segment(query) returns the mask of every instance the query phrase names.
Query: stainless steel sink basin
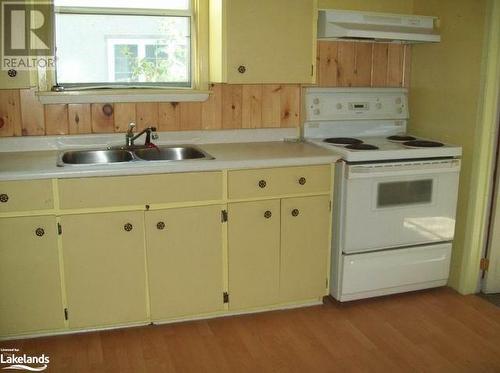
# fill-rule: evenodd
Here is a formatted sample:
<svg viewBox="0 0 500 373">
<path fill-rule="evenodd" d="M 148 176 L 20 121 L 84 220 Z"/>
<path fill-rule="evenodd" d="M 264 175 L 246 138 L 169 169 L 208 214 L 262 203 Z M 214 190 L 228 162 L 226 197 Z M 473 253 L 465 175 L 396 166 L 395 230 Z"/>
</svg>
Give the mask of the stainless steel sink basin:
<svg viewBox="0 0 500 373">
<path fill-rule="evenodd" d="M 194 160 L 208 160 L 214 158 L 200 149 L 193 146 L 159 146 L 161 147 L 122 149 L 114 148 L 110 149 L 94 150 L 67 151 L 59 155 L 58 166 L 73 165 L 92 165 L 117 163 L 157 161 L 171 161 Z"/>
<path fill-rule="evenodd" d="M 128 162 L 133 160 L 134 158 L 132 153 L 128 151 L 124 150 L 86 150 L 82 151 L 68 151 L 63 154 L 61 159 L 62 163 L 67 164 L 103 164 L 124 162 Z"/>
<path fill-rule="evenodd" d="M 134 154 L 139 158 L 143 160 L 150 161 L 178 161 L 182 160 L 205 159 L 213 159 L 213 157 L 199 149 L 195 147 L 189 146 L 171 146 L 167 147 L 163 147 L 143 149 L 134 150 Z"/>
</svg>

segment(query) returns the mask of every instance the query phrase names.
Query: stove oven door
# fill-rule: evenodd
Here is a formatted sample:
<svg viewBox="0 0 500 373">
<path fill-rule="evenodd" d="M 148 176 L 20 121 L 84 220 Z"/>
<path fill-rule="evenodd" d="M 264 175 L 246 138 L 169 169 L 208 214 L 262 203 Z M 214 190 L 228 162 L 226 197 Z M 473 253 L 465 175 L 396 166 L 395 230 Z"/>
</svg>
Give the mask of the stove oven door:
<svg viewBox="0 0 500 373">
<path fill-rule="evenodd" d="M 345 165 L 343 169 L 340 243 L 343 253 L 351 253 L 414 245 L 451 241 L 454 235 L 455 225 L 455 217 L 459 179 L 460 161 L 455 158 L 445 160 L 436 160 L 354 165 Z"/>
</svg>

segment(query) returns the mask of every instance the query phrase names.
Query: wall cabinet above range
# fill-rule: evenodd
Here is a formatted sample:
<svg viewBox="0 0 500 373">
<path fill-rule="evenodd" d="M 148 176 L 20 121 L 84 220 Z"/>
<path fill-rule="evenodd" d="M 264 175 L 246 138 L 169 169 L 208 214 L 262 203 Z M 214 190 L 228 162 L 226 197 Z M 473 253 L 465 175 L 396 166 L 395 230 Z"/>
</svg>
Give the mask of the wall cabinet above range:
<svg viewBox="0 0 500 373">
<path fill-rule="evenodd" d="M 237 83 L 314 83 L 316 13 L 315 0 L 256 0 L 252 1 L 242 0 L 212 0 L 210 4 L 210 79 L 214 82 Z"/>
</svg>

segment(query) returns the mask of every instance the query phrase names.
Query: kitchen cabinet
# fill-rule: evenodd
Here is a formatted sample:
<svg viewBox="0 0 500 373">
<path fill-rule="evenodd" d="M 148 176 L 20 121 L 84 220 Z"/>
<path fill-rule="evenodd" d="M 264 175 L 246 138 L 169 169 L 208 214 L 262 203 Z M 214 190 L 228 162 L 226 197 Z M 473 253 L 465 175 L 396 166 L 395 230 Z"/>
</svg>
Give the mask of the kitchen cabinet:
<svg viewBox="0 0 500 373">
<path fill-rule="evenodd" d="M 152 321 L 191 315 L 195 315 L 223 310 L 223 245 L 222 241 L 223 227 L 221 219 L 222 205 L 176 208 L 145 212 L 148 278 Z"/>
<path fill-rule="evenodd" d="M 315 29 L 317 13 L 314 0 L 256 0 L 252 1 L 242 0 L 211 0 L 210 5 L 210 76 L 212 82 L 237 83 L 314 83 L 315 45 Z"/>
<path fill-rule="evenodd" d="M 326 281 L 328 254 L 330 243 L 330 220 L 329 195 L 308 197 L 288 198 L 281 200 L 281 245 L 280 268 L 280 297 L 282 302 L 304 299 L 310 299 L 324 295 L 327 286 Z"/>
<path fill-rule="evenodd" d="M 83 328 L 148 321 L 147 309 L 144 234 L 144 211 L 126 212 L 95 213 L 61 216 L 65 284 L 67 297 L 69 328 Z"/>
<path fill-rule="evenodd" d="M 0 213 L 40 210 L 47 210 L 52 209 L 54 205 L 53 199 L 52 180 L 30 180 L 28 181 L 6 181 L 0 182 Z"/>
<path fill-rule="evenodd" d="M 15 335 L 32 332 L 39 332 L 64 329 L 64 313 L 62 297 L 57 239 L 56 218 L 52 216 L 32 216 L 30 217 L 13 217 L 0 219 L 0 336 Z"/>
<path fill-rule="evenodd" d="M 12 69 L 6 70 L 0 70 L 0 89 L 19 89 L 30 88 L 30 72 L 26 70 Z"/>
<path fill-rule="evenodd" d="M 231 203 L 228 209 L 228 258 L 229 265 L 228 270 L 230 302 L 230 310 L 236 310 L 250 308 L 272 304 L 276 304 L 279 300 L 279 271 L 280 249 L 280 200 L 267 200 L 262 201 Z"/>
</svg>

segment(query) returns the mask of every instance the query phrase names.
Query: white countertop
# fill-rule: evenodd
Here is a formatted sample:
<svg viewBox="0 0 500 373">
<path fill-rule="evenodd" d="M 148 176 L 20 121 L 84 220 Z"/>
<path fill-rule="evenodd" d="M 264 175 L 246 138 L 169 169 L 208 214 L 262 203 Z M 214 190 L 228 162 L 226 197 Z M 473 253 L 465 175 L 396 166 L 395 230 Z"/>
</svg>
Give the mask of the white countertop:
<svg viewBox="0 0 500 373">
<path fill-rule="evenodd" d="M 101 165 L 69 165 L 61 167 L 57 167 L 57 157 L 61 150 L 18 151 L 14 152 L 6 151 L 0 152 L 0 181 L 34 179 L 129 175 L 176 172 L 205 171 L 217 170 L 309 165 L 331 163 L 335 162 L 341 157 L 334 152 L 309 143 L 297 142 L 270 141 L 266 142 L 195 144 L 198 147 L 216 158 L 212 160 L 156 161 L 127 162 Z"/>
</svg>

